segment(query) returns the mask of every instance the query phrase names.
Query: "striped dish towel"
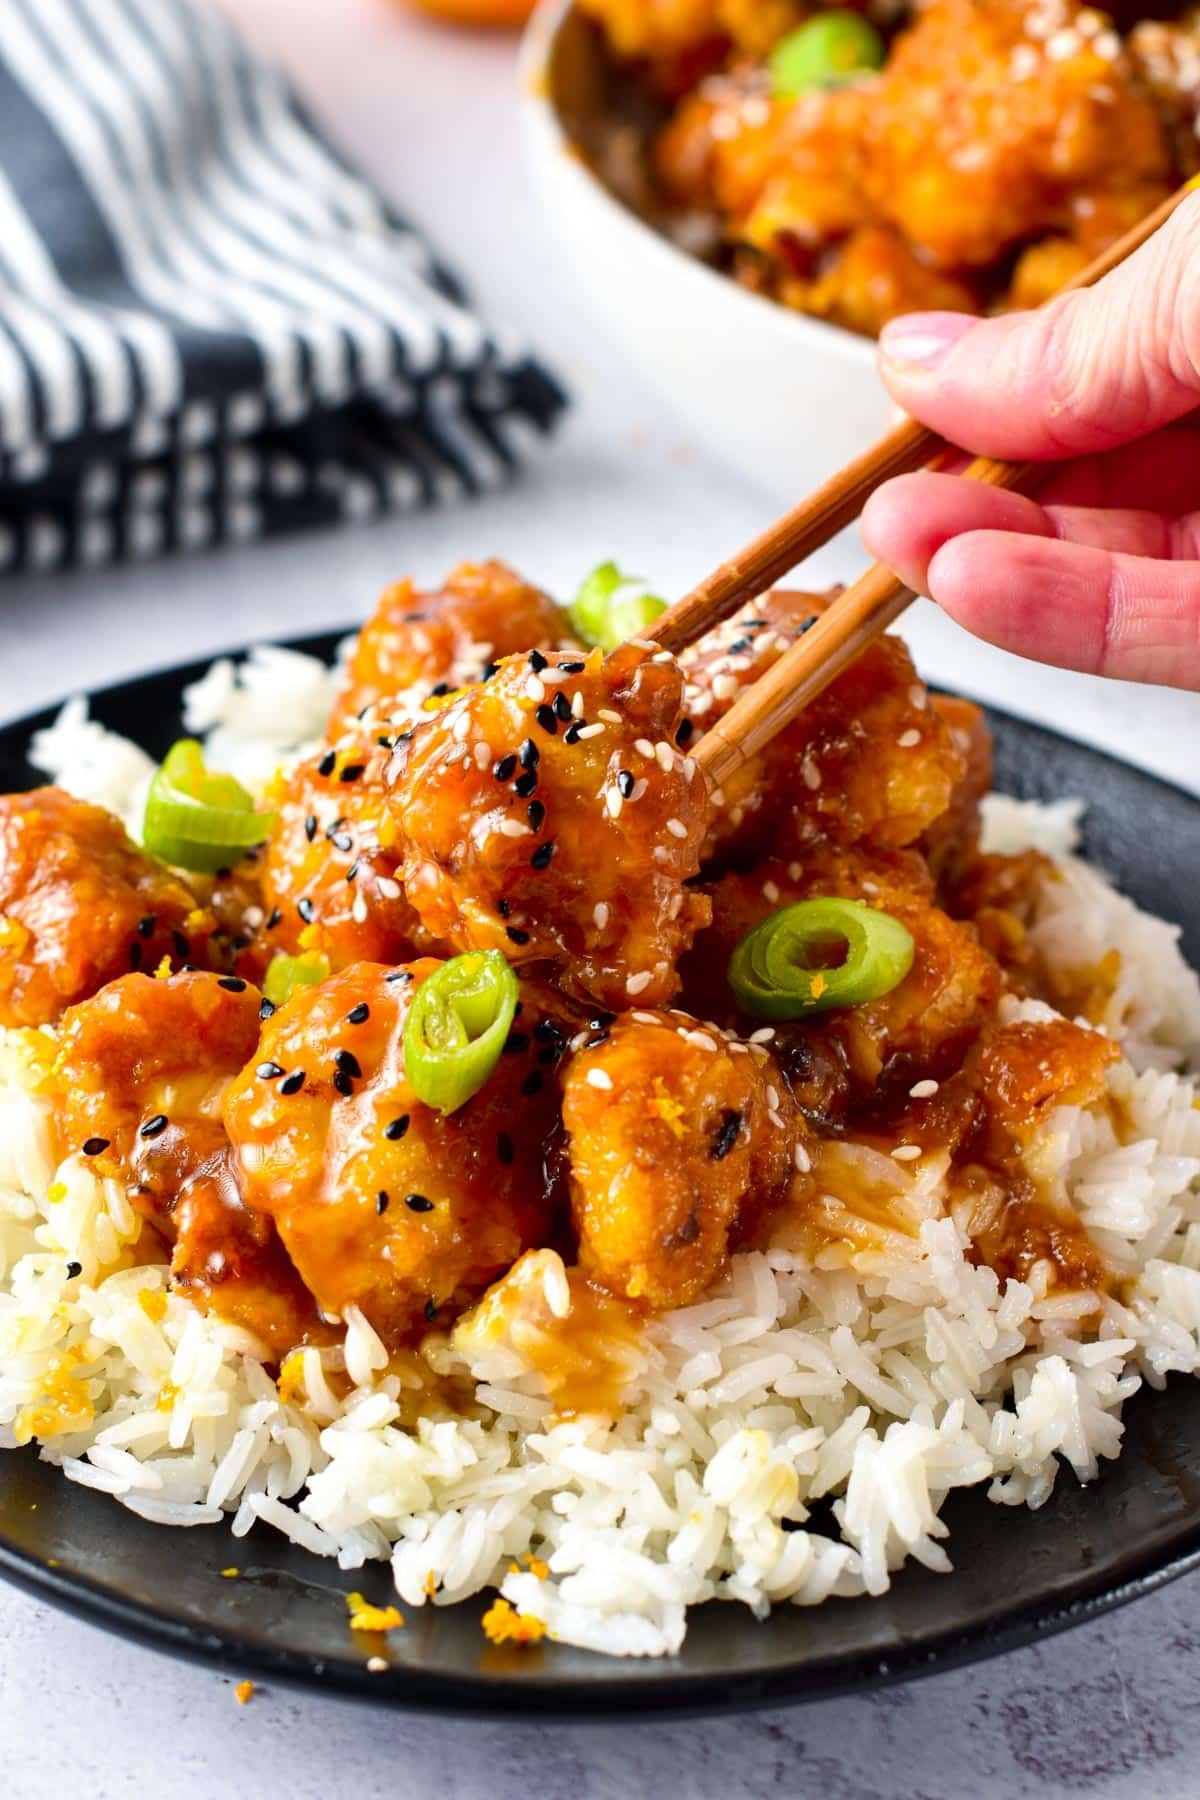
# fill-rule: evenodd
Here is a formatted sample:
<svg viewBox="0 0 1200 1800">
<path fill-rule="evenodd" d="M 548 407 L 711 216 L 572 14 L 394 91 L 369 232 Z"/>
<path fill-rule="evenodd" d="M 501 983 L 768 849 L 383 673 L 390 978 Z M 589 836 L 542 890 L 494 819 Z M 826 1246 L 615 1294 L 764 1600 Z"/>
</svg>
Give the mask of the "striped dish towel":
<svg viewBox="0 0 1200 1800">
<path fill-rule="evenodd" d="M 483 324 L 422 239 L 321 140 L 276 71 L 249 53 L 221 17 L 197 0 L 0 0 L 0 570 L 89 566 L 407 509 L 494 485 L 555 419 L 564 401 L 556 382 L 523 349 Z"/>
</svg>

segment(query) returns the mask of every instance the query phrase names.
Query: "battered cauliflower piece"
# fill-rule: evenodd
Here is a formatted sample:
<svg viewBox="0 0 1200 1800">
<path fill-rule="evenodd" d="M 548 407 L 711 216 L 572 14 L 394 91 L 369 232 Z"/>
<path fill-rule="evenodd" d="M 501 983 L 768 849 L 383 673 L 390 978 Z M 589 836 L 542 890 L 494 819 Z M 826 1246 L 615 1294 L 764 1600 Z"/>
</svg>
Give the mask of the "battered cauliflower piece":
<svg viewBox="0 0 1200 1800">
<path fill-rule="evenodd" d="M 200 1307 L 248 1329 L 277 1356 L 307 1336 L 315 1320 L 313 1305 L 283 1251 L 270 1220 L 244 1203 L 230 1165 L 229 1146 L 221 1118 L 221 1100 L 230 1081 L 255 1052 L 259 1031 L 260 994 L 239 977 L 192 971 L 161 979 L 128 974 L 65 1013 L 53 1080 L 60 1154 L 81 1154 L 97 1174 L 122 1181 L 136 1207 L 172 1246 L 172 1285 Z"/>
<path fill-rule="evenodd" d="M 558 1104 L 556 1067 L 568 1041 L 551 998 L 527 986 L 508 1046 L 482 1090 L 448 1117 L 418 1101 L 405 1076 L 402 1032 L 414 991 L 440 964 L 427 958 L 395 971 L 364 962 L 297 993 L 266 1023 L 254 1059 L 231 1085 L 222 1108 L 241 1189 L 249 1203 L 274 1219 L 288 1253 L 325 1315 L 342 1316 L 355 1305 L 391 1345 L 409 1339 L 448 1305 L 457 1310 L 512 1264 L 524 1249 L 541 1241 L 550 1214 Z"/>
<path fill-rule="evenodd" d="M 206 965 L 214 958 L 213 918 L 200 908 L 192 890 L 175 874 L 150 858 L 130 840 L 119 820 L 105 810 L 76 799 L 55 786 L 0 797 L 0 1026 L 33 1026 L 56 1022 L 65 1008 L 97 992 L 106 983 L 132 970 L 157 968 L 163 957 Z"/>
<path fill-rule="evenodd" d="M 263 875 L 264 920 L 259 939 L 265 965 L 273 953 L 311 951 L 325 956 L 334 972 L 359 961 L 400 963 L 435 947 L 406 898 L 398 870 L 385 781 L 393 738 L 358 725 L 285 776 L 271 800 L 279 816 L 268 844 Z"/>
<path fill-rule="evenodd" d="M 419 717 L 426 700 L 484 679 L 497 659 L 533 648 L 548 650 L 574 644 L 565 614 L 548 595 L 525 581 L 504 563 L 492 560 L 481 564 L 465 563 L 453 570 L 439 589 L 421 593 L 409 579 L 387 588 L 372 618 L 362 628 L 330 724 L 331 739 L 352 728 L 359 717 L 380 717 L 407 724 Z"/>
<path fill-rule="evenodd" d="M 704 859 L 748 858 L 768 850 L 782 855 L 829 838 L 844 844 L 867 839 L 884 848 L 910 845 L 945 812 L 965 774 L 966 759 L 915 670 L 903 641 L 887 634 L 877 639 L 797 718 L 727 780 L 715 811 Z M 698 733 L 708 729 L 822 613 L 833 597 L 778 589 L 753 602 L 680 656 L 686 677 L 685 710 Z"/>
<path fill-rule="evenodd" d="M 730 1043 L 716 1030 L 684 1014 L 636 1012 L 618 1018 L 602 1041 L 572 1057 L 563 1080 L 563 1121 L 568 1134 L 573 1217 L 578 1235 L 580 1264 L 587 1275 L 617 1295 L 660 1309 L 687 1304 L 706 1290 L 725 1264 L 732 1236 L 783 1192 L 803 1130 L 780 1072 L 762 1047 Z"/>
<path fill-rule="evenodd" d="M 429 933 L 459 950 L 500 948 L 514 964 L 548 963 L 569 995 L 608 1008 L 667 1001 L 677 989 L 676 960 L 709 916 L 708 902 L 683 884 L 698 873 L 700 846 L 710 819 L 706 783 L 691 758 L 679 750 L 683 681 L 674 658 L 635 641 L 611 654 L 509 657 L 487 683 L 469 690 L 420 727 L 399 747 L 391 776 L 391 805 L 405 891 Z"/>
<path fill-rule="evenodd" d="M 812 1055 L 833 1048 L 846 1073 L 846 1101 L 875 1105 L 924 1078 L 942 1079 L 960 1066 L 968 1048 L 993 1013 L 1003 988 L 999 967 L 979 943 L 972 926 L 952 919 L 932 902 L 932 881 L 923 859 L 914 853 L 816 845 L 789 862 L 768 860 L 748 872 L 728 874 L 710 888 L 715 918 L 684 964 L 686 1001 L 712 1017 L 748 1026 L 723 975 L 736 943 L 772 912 L 797 901 L 830 895 L 863 901 L 898 918 L 913 935 L 915 951 L 911 972 L 890 992 L 873 1001 L 775 1025 L 775 1046 L 789 1072 L 793 1058 L 803 1078 Z M 830 1109 L 825 1099 L 813 1109 L 819 1115 Z"/>
</svg>

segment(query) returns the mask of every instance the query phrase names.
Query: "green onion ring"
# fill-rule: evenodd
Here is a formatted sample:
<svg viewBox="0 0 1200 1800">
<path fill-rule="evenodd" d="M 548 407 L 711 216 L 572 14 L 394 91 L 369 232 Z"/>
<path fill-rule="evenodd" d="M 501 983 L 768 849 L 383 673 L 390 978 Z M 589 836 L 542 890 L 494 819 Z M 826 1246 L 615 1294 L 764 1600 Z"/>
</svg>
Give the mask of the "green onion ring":
<svg viewBox="0 0 1200 1800">
<path fill-rule="evenodd" d="M 414 995 L 404 1030 L 404 1056 L 407 1079 L 418 1099 L 446 1114 L 454 1112 L 483 1087 L 499 1059 L 515 1015 L 520 992 L 517 979 L 501 951 L 467 952 L 446 962 L 422 982 Z"/>
<path fill-rule="evenodd" d="M 153 777 L 147 798 L 143 824 L 143 845 L 151 855 L 173 866 L 201 873 L 216 873 L 265 840 L 275 821 L 275 814 L 256 812 L 251 794 L 231 776 L 208 772 L 200 743 L 190 738 L 176 742 Z"/>
<path fill-rule="evenodd" d="M 847 85 L 882 67 L 887 51 L 879 32 L 861 15 L 848 11 L 831 11 L 811 18 L 780 41 L 767 59 L 775 95 L 794 98 L 812 91 Z"/>
<path fill-rule="evenodd" d="M 889 914 L 853 900 L 830 896 L 807 900 L 776 910 L 743 938 L 730 958 L 726 975 L 742 1009 L 757 1017 L 792 1020 L 815 1012 L 854 1006 L 874 1000 L 894 989 L 910 971 L 914 954 L 914 940 L 905 926 Z M 841 961 L 823 967 L 816 954 L 841 949 Z"/>
<path fill-rule="evenodd" d="M 331 970 L 328 958 L 316 952 L 307 952 L 294 956 L 279 951 L 273 958 L 266 971 L 262 990 L 265 998 L 277 1007 L 283 1006 L 300 988 L 317 985 L 329 977 Z"/>
<path fill-rule="evenodd" d="M 612 561 L 597 566 L 584 580 L 567 612 L 574 630 L 583 641 L 608 652 L 631 637 L 637 636 L 666 610 L 666 601 L 648 592 L 641 579 L 623 574 Z"/>
</svg>

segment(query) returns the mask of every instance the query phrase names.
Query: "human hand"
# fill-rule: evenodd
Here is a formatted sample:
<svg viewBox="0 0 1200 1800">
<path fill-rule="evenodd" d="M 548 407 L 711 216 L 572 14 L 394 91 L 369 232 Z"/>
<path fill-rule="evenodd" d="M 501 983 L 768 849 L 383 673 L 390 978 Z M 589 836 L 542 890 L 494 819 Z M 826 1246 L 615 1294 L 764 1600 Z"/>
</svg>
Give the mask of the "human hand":
<svg viewBox="0 0 1200 1800">
<path fill-rule="evenodd" d="M 1091 290 L 1064 294 L 1037 311 L 981 320 L 954 313 L 912 314 L 892 322 L 880 338 L 880 370 L 890 393 L 906 411 L 973 455 L 1065 462 L 1033 499 L 938 473 L 915 473 L 885 483 L 863 511 L 863 536 L 871 552 L 979 637 L 1049 664 L 1122 678 L 1200 689 L 1200 367 L 1200 192 L 1132 257 Z"/>
</svg>

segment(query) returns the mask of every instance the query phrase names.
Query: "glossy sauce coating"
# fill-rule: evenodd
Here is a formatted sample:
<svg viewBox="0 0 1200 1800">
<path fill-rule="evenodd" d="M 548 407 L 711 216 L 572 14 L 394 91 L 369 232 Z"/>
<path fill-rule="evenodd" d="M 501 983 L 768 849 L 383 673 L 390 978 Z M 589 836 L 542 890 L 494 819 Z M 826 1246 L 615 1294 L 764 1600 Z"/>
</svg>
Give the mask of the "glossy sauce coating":
<svg viewBox="0 0 1200 1800">
<path fill-rule="evenodd" d="M 181 879 L 138 849 L 114 816 L 55 787 L 43 787 L 27 793 L 0 796 L 0 1025 L 34 1025 L 56 1021 L 64 1009 L 132 970 L 154 970 L 165 956 L 181 962 L 210 963 L 213 922 Z"/>
<path fill-rule="evenodd" d="M 669 1000 L 679 985 L 674 962 L 708 916 L 708 902 L 683 884 L 696 875 L 710 810 L 703 775 L 674 744 L 681 723 L 682 677 L 672 657 L 628 644 L 612 655 L 509 658 L 488 682 L 469 691 L 417 729 L 397 752 L 390 800 L 407 894 L 428 931 L 457 949 L 501 949 L 513 964 L 547 963 L 568 994 L 611 1008 Z"/>
<path fill-rule="evenodd" d="M 529 988 L 507 1052 L 480 1093 L 447 1118 L 418 1101 L 405 1075 L 402 1034 L 413 991 L 439 965 L 430 958 L 399 970 L 360 963 L 315 988 L 302 989 L 266 1023 L 256 1057 L 227 1091 L 223 1110 L 242 1190 L 251 1204 L 274 1219 L 295 1266 L 325 1314 L 342 1316 L 353 1305 L 390 1341 L 400 1341 L 436 1317 L 441 1308 L 474 1297 L 545 1232 L 552 1187 L 558 1105 L 556 1068 L 566 1039 L 551 1006 Z"/>
</svg>

